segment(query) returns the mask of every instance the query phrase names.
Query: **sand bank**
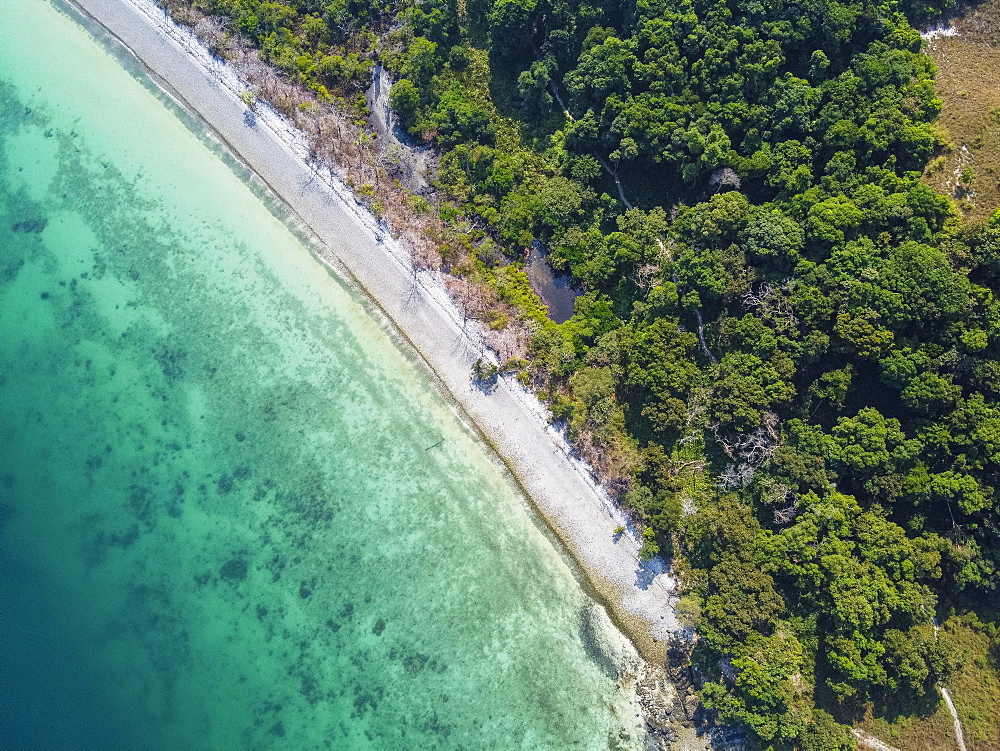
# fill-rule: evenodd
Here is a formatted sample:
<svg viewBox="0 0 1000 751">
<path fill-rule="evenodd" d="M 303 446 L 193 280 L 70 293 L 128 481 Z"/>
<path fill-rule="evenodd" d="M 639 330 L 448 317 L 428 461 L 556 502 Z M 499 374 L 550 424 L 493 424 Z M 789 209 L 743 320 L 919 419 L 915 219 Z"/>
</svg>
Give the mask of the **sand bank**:
<svg viewBox="0 0 1000 751">
<path fill-rule="evenodd" d="M 233 154 L 259 176 L 287 208 L 292 219 L 315 239 L 314 248 L 321 260 L 374 302 L 435 375 L 443 392 L 503 460 L 542 517 L 560 539 L 620 626 L 649 660 L 661 661 L 664 640 L 679 628 L 674 611 L 674 582 L 662 562 L 644 563 L 638 557 L 638 544 L 630 533 L 615 536 L 614 531 L 627 522 L 589 475 L 585 464 L 571 457 L 567 441 L 548 424 L 546 409 L 516 381 L 503 379 L 488 395 L 469 381 L 472 363 L 484 354 L 479 328 L 465 324 L 435 273 L 414 271 L 408 251 L 390 238 L 333 174 L 319 175 L 306 164 L 307 149 L 303 137 L 278 115 L 262 107 L 253 125 L 244 118 L 247 109 L 237 96 L 245 87 L 230 69 L 213 59 L 187 30 L 176 26 L 149 0 L 71 0 L 75 6 L 124 44 L 171 97 L 198 117 Z"/>
</svg>

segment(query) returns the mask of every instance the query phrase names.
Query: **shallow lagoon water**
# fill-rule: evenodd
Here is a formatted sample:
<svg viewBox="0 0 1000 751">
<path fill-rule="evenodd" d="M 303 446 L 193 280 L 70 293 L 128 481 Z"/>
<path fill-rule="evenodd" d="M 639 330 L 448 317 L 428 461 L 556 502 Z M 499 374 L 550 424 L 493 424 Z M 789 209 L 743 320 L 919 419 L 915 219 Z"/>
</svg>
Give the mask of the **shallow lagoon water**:
<svg viewBox="0 0 1000 751">
<path fill-rule="evenodd" d="M 620 638 L 583 591 L 509 479 L 363 303 L 323 270 L 304 246 L 197 130 L 69 15 L 44 0 L 5 0 L 0 6 L 0 662 L 0 748 L 605 748 L 640 744 L 637 708 L 600 643 Z"/>
</svg>

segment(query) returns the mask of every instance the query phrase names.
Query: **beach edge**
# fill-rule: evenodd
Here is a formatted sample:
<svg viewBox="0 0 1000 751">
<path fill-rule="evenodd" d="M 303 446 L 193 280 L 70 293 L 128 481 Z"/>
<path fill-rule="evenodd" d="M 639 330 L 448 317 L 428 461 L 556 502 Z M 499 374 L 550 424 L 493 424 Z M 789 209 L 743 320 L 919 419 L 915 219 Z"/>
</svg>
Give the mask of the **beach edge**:
<svg viewBox="0 0 1000 751">
<path fill-rule="evenodd" d="M 438 278 L 428 272 L 414 273 L 407 251 L 392 240 L 335 175 L 320 176 L 306 164 L 297 132 L 272 111 L 251 127 L 244 122 L 245 108 L 231 79 L 198 56 L 194 38 L 187 45 L 170 33 L 171 22 L 148 12 L 155 6 L 142 0 L 64 0 L 97 25 L 133 55 L 156 85 L 204 125 L 230 154 L 256 176 L 301 228 L 315 240 L 313 249 L 320 261 L 367 298 L 433 375 L 443 395 L 507 467 L 538 516 L 554 534 L 587 581 L 591 595 L 607 608 L 610 617 L 649 663 L 664 664 L 668 639 L 681 631 L 674 608 L 675 582 L 668 570 L 640 561 L 635 538 L 614 531 L 625 524 L 624 518 L 588 474 L 585 465 L 572 457 L 564 437 L 549 425 L 544 407 L 516 381 L 501 379 L 490 394 L 475 387 L 469 376 L 473 362 L 485 354 L 474 327 L 464 323 Z"/>
</svg>

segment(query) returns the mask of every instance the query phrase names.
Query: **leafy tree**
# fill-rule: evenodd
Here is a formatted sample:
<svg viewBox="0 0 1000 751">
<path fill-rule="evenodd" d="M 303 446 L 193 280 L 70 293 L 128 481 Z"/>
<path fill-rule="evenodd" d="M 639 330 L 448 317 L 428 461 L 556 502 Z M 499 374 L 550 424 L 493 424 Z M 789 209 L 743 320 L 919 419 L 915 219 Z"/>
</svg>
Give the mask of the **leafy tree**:
<svg viewBox="0 0 1000 751">
<path fill-rule="evenodd" d="M 421 93 L 421 101 L 428 101 L 431 80 L 441 68 L 441 61 L 438 54 L 438 44 L 424 37 L 417 37 L 410 45 L 407 54 L 407 58 L 402 70 L 403 76 L 411 81 Z"/>
<path fill-rule="evenodd" d="M 806 725 L 802 734 L 802 751 L 853 751 L 856 747 L 856 742 L 848 727 L 840 724 L 827 712 L 821 709 L 813 709 L 810 720 Z"/>
<path fill-rule="evenodd" d="M 710 409 L 710 416 L 720 424 L 738 432 L 752 431 L 762 425 L 765 413 L 791 400 L 795 393 L 794 386 L 788 382 L 774 362 L 767 362 L 754 355 L 734 352 L 725 355 L 719 366 L 719 378 L 714 387 Z"/>
<path fill-rule="evenodd" d="M 584 192 L 576 182 L 563 177 L 555 177 L 546 181 L 536 198 L 534 204 L 536 216 L 542 227 L 549 233 L 563 228 L 572 223 L 579 213 L 583 205 L 584 199 Z"/>
<path fill-rule="evenodd" d="M 531 48 L 533 17 L 536 7 L 535 0 L 498 0 L 489 15 L 490 28 L 493 39 L 503 40 L 502 44 L 494 45 L 491 50 L 500 60 L 511 60 L 525 55 Z"/>
<path fill-rule="evenodd" d="M 553 98 L 548 89 L 552 83 L 548 65 L 543 61 L 536 60 L 531 65 L 528 70 L 522 71 L 518 77 L 517 82 L 518 92 L 527 111 L 533 115 L 540 116 L 548 115 L 553 105 Z"/>
<path fill-rule="evenodd" d="M 409 79 L 403 78 L 396 82 L 393 86 L 390 93 L 390 105 L 401 121 L 408 129 L 414 127 L 420 103 L 420 94 L 416 86 Z"/>
<path fill-rule="evenodd" d="M 874 408 L 863 408 L 854 418 L 841 417 L 831 431 L 834 442 L 832 459 L 849 471 L 859 474 L 870 474 L 874 472 L 886 472 L 891 468 L 893 459 L 906 440 L 899 423 L 895 418 L 886 418 Z"/>
<path fill-rule="evenodd" d="M 624 386 L 640 413 L 655 432 L 676 431 L 684 425 L 686 412 L 685 397 L 697 376 L 697 368 L 690 358 L 698 342 L 692 333 L 681 331 L 676 322 L 659 318 L 647 325 L 639 325 L 627 331 L 621 342 L 624 371 Z"/>
</svg>

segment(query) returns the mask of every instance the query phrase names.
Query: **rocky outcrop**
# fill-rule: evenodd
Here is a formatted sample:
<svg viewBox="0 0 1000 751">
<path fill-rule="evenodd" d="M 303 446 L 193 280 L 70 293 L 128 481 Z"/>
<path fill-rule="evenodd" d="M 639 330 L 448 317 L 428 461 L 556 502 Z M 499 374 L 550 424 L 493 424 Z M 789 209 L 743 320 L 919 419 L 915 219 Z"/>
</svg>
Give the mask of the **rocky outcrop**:
<svg viewBox="0 0 1000 751">
<path fill-rule="evenodd" d="M 680 631 L 669 644 L 665 663 L 659 667 L 647 666 L 637 679 L 637 691 L 653 746 L 659 751 L 691 751 L 709 749 L 716 751 L 745 751 L 751 747 L 743 729 L 718 725 L 715 713 L 704 708 L 698 697 L 697 690 L 703 681 L 690 661 L 695 642 L 692 634 Z"/>
<path fill-rule="evenodd" d="M 680 634 L 668 645 L 666 661 L 661 665 L 645 665 L 637 677 L 637 692 L 653 747 L 661 751 L 691 751 L 710 748 L 708 738 L 699 727 L 700 705 L 696 693 L 690 661 L 692 642 L 688 635 Z"/>
</svg>

